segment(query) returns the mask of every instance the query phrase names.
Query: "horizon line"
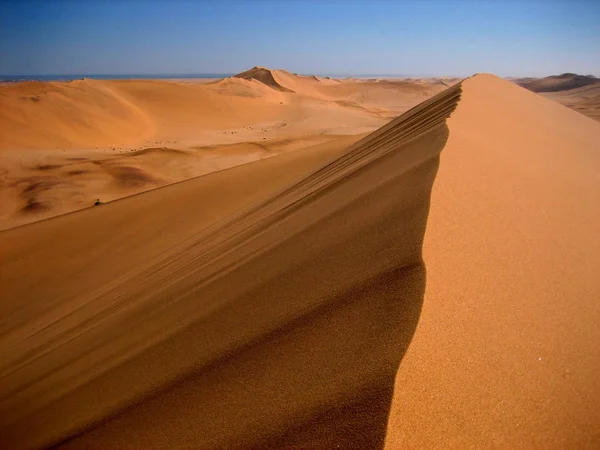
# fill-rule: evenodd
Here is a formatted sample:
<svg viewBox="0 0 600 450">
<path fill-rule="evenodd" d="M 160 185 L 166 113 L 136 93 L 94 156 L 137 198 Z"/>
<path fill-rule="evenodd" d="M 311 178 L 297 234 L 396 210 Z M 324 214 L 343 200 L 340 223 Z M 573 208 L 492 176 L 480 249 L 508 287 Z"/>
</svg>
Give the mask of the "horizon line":
<svg viewBox="0 0 600 450">
<path fill-rule="evenodd" d="M 38 74 L 0 74 L 0 81 L 11 81 L 11 78 L 24 80 L 28 79 L 33 80 L 36 78 L 54 78 L 58 81 L 61 77 L 70 78 L 94 78 L 105 77 L 118 78 L 122 77 L 165 78 L 188 78 L 192 77 L 215 78 L 221 78 L 230 77 L 243 72 L 191 72 L 187 73 L 60 73 Z M 317 76 L 343 78 L 355 77 L 360 78 L 389 77 L 401 77 L 405 78 L 416 77 L 446 77 L 465 78 L 481 72 L 477 72 L 470 75 L 458 74 L 447 74 L 391 73 L 310 73 L 292 72 L 293 74 L 307 76 L 313 75 Z M 578 74 L 574 72 L 564 72 L 559 74 L 541 75 L 510 75 L 498 76 L 502 78 L 541 78 L 545 77 L 569 74 L 599 78 L 594 74 Z M 287 70 L 285 69 L 268 69 L 271 70 Z"/>
</svg>

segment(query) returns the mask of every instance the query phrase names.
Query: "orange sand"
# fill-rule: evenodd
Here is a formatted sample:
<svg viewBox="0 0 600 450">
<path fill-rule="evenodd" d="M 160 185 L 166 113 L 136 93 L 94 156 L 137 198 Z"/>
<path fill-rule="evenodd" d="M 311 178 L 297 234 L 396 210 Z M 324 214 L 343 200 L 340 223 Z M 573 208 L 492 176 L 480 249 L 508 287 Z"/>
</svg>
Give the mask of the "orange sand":
<svg viewBox="0 0 600 450">
<path fill-rule="evenodd" d="M 597 447 L 600 418 L 597 364 L 600 354 L 600 285 L 597 276 L 600 260 L 599 124 L 556 103 L 491 75 L 478 75 L 444 91 L 357 142 L 355 136 L 342 137 L 71 214 L 0 232 L 2 300 L 0 341 L 0 443 L 6 448 L 38 448 L 56 444 L 65 448 L 334 448 Z"/>
<path fill-rule="evenodd" d="M 284 71 L 257 68 L 234 77 L 203 83 L 184 81 L 124 80 L 78 80 L 70 82 L 30 82 L 0 85 L 0 229 L 6 229 L 90 206 L 98 199 L 105 202 L 230 167 L 332 140 L 342 135 L 369 133 L 444 88 L 436 83 L 412 83 L 392 81 L 372 83 L 343 81 L 297 76 Z"/>
</svg>

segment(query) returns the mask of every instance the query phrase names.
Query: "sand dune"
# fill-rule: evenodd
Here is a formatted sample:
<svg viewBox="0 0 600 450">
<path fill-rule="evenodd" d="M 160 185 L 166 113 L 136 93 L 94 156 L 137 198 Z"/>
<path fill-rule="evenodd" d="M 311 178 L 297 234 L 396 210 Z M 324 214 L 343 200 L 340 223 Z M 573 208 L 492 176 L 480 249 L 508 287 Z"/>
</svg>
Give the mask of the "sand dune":
<svg viewBox="0 0 600 450">
<path fill-rule="evenodd" d="M 103 203 L 216 171 L 274 156 L 279 154 L 302 149 L 341 138 L 340 142 L 348 142 L 344 137 L 332 135 L 314 135 L 291 139 L 272 139 L 267 141 L 245 142 L 234 144 L 204 145 L 181 149 L 166 147 L 157 147 L 127 151 L 113 155 L 78 152 L 78 156 L 57 157 L 56 155 L 22 158 L 11 161 L 5 158 L 6 180 L 2 189 L 3 201 L 0 217 L 0 229 L 5 229 L 89 207 L 99 200 Z"/>
<path fill-rule="evenodd" d="M 405 104 L 395 109 L 392 104 L 382 106 L 379 99 L 352 101 L 364 90 L 382 90 L 380 84 L 323 82 L 316 77 L 300 77 L 281 70 L 254 68 L 234 77 L 207 84 L 194 84 L 171 81 L 139 80 L 78 80 L 70 82 L 32 82 L 5 84 L 0 87 L 0 151 L 30 149 L 48 150 L 138 148 L 168 141 L 184 141 L 192 145 L 200 142 L 217 143 L 215 132 L 229 129 L 235 131 L 251 125 L 260 127 L 286 117 L 314 117 L 314 108 L 329 109 L 339 117 L 338 124 L 343 124 L 345 115 L 353 116 L 355 110 L 339 108 L 340 104 L 323 104 L 325 100 L 346 100 L 349 108 L 358 103 L 365 107 L 379 108 L 379 111 L 364 109 L 365 114 L 385 116 L 378 126 L 395 113 L 407 111 Z M 428 88 L 405 83 L 395 85 L 395 93 L 388 89 L 381 91 L 399 97 L 416 90 L 422 94 L 420 101 L 442 90 L 432 85 Z M 314 133 L 320 129 L 295 130 Z"/>
<path fill-rule="evenodd" d="M 448 122 L 450 133 L 433 189 L 424 250 L 427 278 L 424 306 L 415 337 L 397 375 L 386 448 L 597 448 L 600 419 L 598 379 L 600 287 L 597 275 L 600 264 L 600 243 L 595 230 L 600 229 L 599 151 L 600 125 L 577 113 L 508 82 L 489 75 L 478 75 L 464 82 L 460 104 Z"/>
<path fill-rule="evenodd" d="M 2 87 L 2 102 L 0 110 L 0 149 L 87 149 L 101 147 L 126 147 L 147 145 L 166 138 L 181 140 L 199 135 L 198 131 L 242 126 L 254 122 L 272 120 L 277 117 L 278 109 L 272 103 L 254 102 L 250 97 L 218 95 L 205 85 L 146 80 L 125 81 L 119 80 L 84 80 L 71 82 L 35 83 L 18 83 Z"/>
<path fill-rule="evenodd" d="M 513 81 L 522 86 L 545 97 L 556 101 L 595 120 L 600 120 L 600 79 L 592 76 L 585 76 L 568 73 L 544 78 L 536 78 L 514 79 Z"/>
<path fill-rule="evenodd" d="M 409 83 L 342 83 L 310 76 L 298 76 L 282 70 L 255 68 L 238 76 L 199 84 L 180 81 L 132 80 L 79 80 L 71 82 L 31 82 L 0 85 L 0 229 L 17 226 L 90 206 L 98 199 L 105 202 L 189 178 L 287 151 L 328 141 L 338 136 L 371 132 L 442 89 L 435 85 L 413 85 Z M 283 89 L 272 86 L 274 79 Z"/>
<path fill-rule="evenodd" d="M 274 89 L 279 90 L 285 92 L 294 92 L 294 91 L 286 87 L 279 81 L 279 77 L 283 74 L 283 71 L 277 71 L 257 66 L 249 70 L 238 74 L 233 77 L 240 78 L 250 80 L 256 80 Z"/>
<path fill-rule="evenodd" d="M 600 121 L 600 82 L 594 84 L 575 89 L 557 92 L 545 92 L 541 94 L 545 97 L 556 101 L 595 120 Z"/>
<path fill-rule="evenodd" d="M 2 364 L 2 435 L 7 443 L 24 447 L 53 444 L 83 431 L 99 421 L 114 416 L 115 423 L 106 422 L 106 438 L 93 438 L 95 445 L 140 446 L 139 433 L 144 432 L 147 445 L 158 438 L 143 430 L 142 424 L 163 413 L 145 415 L 150 411 L 192 408 L 205 417 L 208 405 L 218 405 L 210 419 L 187 431 L 175 425 L 167 439 L 173 444 L 206 446 L 247 443 L 254 446 L 285 438 L 290 422 L 306 428 L 328 420 L 317 418 L 344 403 L 349 410 L 331 423 L 332 433 L 358 405 L 377 422 L 346 436 L 341 429 L 326 438 L 351 440 L 358 444 L 382 443 L 393 378 L 401 354 L 408 343 L 418 315 L 424 281 L 420 253 L 430 190 L 437 167 L 437 157 L 448 135 L 443 121 L 453 109 L 460 91 L 457 87 L 420 106 L 349 148 L 343 156 L 264 201 L 204 230 L 199 222 L 173 247 L 152 241 L 160 251 L 107 284 L 93 284 L 88 281 L 102 272 L 97 264 L 113 265 L 114 253 L 104 242 L 94 253 L 95 265 L 81 264 L 85 273 L 61 284 L 54 295 L 38 281 L 44 301 L 18 281 L 20 258 L 3 261 L 5 279 L 12 288 L 5 303 L 12 319 L 2 334 L 3 353 L 11 355 Z M 74 248 L 75 230 L 84 243 L 94 230 L 115 207 L 136 210 L 136 223 L 145 215 L 136 205 L 143 201 L 154 218 L 157 205 L 143 195 L 89 210 L 88 231 L 82 228 L 82 212 L 0 234 L 8 243 L 39 241 L 35 248 L 45 253 L 46 226 L 54 226 L 69 234 Z M 217 395 L 220 389 L 200 392 L 192 387 L 243 373 L 263 373 L 263 377 L 239 385 L 225 398 Z M 192 395 L 189 402 L 174 402 L 170 395 L 146 397 L 173 383 Z M 353 366 L 358 347 L 346 345 L 350 328 L 361 353 L 382 355 Z M 110 241 L 126 241 L 132 230 L 113 226 Z M 269 387 L 279 386 L 279 397 L 271 408 L 263 408 Z M 113 427 L 132 420 L 131 435 L 113 436 Z M 273 344 L 278 350 L 263 368 L 247 366 L 249 357 L 262 367 Z M 331 343 L 315 353 L 315 344 L 328 335 Z M 318 377 L 337 376 L 337 383 L 319 383 Z M 80 278 L 88 278 L 86 299 L 82 297 Z M 170 216 L 173 212 L 178 194 L 167 201 Z M 194 194 L 194 207 L 204 211 L 209 205 L 202 205 Z M 197 192 L 191 181 L 176 186 Z M 149 408 L 131 407 L 145 398 Z M 186 215 L 191 205 L 181 201 L 182 212 Z M 228 415 L 235 414 L 241 422 L 229 422 Z M 155 364 L 168 355 L 169 364 Z M 275 298 L 287 298 L 286 302 L 273 304 Z M 70 445 L 90 445 L 80 441 L 70 441 Z M 25 436 L 33 426 L 39 433 Z M 77 418 L 70 412 L 77 403 Z M 59 287 L 53 275 L 49 284 Z M 394 300 L 400 291 L 404 302 Z M 223 171 L 216 176 L 232 179 Z M 26 291 L 32 298 L 23 303 Z"/>
<path fill-rule="evenodd" d="M 599 79 L 590 75 L 587 76 L 570 73 L 566 73 L 561 75 L 556 75 L 543 78 L 532 78 L 516 79 L 516 83 L 534 92 L 553 92 L 569 90 L 600 83 Z"/>
<path fill-rule="evenodd" d="M 0 108 L 0 148 L 54 148 L 68 146 L 85 146 L 89 142 L 93 145 L 109 145 L 116 141 L 121 141 L 126 145 L 138 140 L 140 135 L 144 138 L 150 134 L 152 127 L 151 119 L 142 111 L 117 92 L 108 88 L 104 82 L 93 80 L 77 80 L 68 83 L 58 82 L 32 82 L 11 84 L 3 86 Z"/>
<path fill-rule="evenodd" d="M 529 447 L 552 448 L 597 446 L 600 419 L 597 362 L 600 349 L 597 269 L 600 265 L 600 247 L 593 237 L 600 226 L 600 191 L 598 185 L 600 126 L 586 117 L 509 82 L 480 74 L 441 92 L 359 141 L 350 135 L 67 215 L 0 232 L 2 300 L 0 383 L 0 441 L 4 447 L 142 448 L 336 448 Z M 301 86 L 318 80 L 290 80 Z"/>
</svg>

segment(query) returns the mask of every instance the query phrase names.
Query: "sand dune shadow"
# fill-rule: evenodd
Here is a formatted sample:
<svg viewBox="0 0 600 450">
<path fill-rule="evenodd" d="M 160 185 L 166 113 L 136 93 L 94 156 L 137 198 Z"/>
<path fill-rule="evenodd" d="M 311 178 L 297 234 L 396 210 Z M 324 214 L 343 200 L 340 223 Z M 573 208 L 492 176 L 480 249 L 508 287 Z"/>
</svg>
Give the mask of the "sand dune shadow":
<svg viewBox="0 0 600 450">
<path fill-rule="evenodd" d="M 426 286 L 422 251 L 432 187 L 449 132 L 445 120 L 456 107 L 461 90 L 459 84 L 429 99 L 352 146 L 341 156 L 306 177 L 193 236 L 92 297 L 94 309 L 106 304 L 112 313 L 103 326 L 90 327 L 47 358 L 58 374 L 75 352 L 78 365 L 91 367 L 96 374 L 30 414 L 27 424 L 46 431 L 38 441 L 55 443 L 64 448 L 381 448 L 384 444 L 396 373 L 417 326 Z M 98 363 L 100 357 L 112 363 L 110 367 Z M 12 429 L 12 433 L 19 438 L 23 430 Z M 67 375 L 75 378 L 79 372 L 72 369 Z"/>
<path fill-rule="evenodd" d="M 192 445 L 201 448 L 383 448 L 396 372 L 413 336 L 422 306 L 426 273 L 421 257 L 422 241 L 426 226 L 430 194 L 438 165 L 438 155 L 447 139 L 447 129 L 443 126 L 427 137 L 428 151 L 436 156 L 391 179 L 346 211 L 320 222 L 316 226 L 327 229 L 352 211 L 364 214 L 363 208 L 375 209 L 380 218 L 364 230 L 363 244 L 368 246 L 377 241 L 387 243 L 390 252 L 382 251 L 379 258 L 387 262 L 371 276 L 358 282 L 359 274 L 349 273 L 347 287 L 325 301 L 321 306 L 277 327 L 172 384 L 63 443 L 65 448 L 99 448 L 103 446 L 163 448 L 179 445 Z M 287 301 L 278 295 L 284 289 L 295 290 L 299 298 L 317 295 L 322 283 L 318 278 L 298 278 L 298 270 L 293 268 L 293 274 L 284 274 L 275 282 L 267 282 L 248 294 L 246 299 L 251 306 L 256 298 L 270 303 Z M 231 321 L 226 326 L 251 326 L 263 309 L 257 306 L 233 313 L 238 304 L 212 321 Z M 341 257 L 350 268 L 361 270 L 358 260 L 348 262 L 349 257 L 341 247 L 328 249 L 331 264 Z M 284 257 L 298 251 L 304 238 L 300 235 L 288 249 L 284 245 L 272 251 Z M 329 262 L 318 259 L 309 261 L 325 278 Z M 378 160 L 377 165 L 394 164 L 398 158 L 391 154 Z M 187 333 L 187 340 L 207 332 L 200 326 Z M 277 265 L 277 257 L 266 254 L 264 260 Z M 422 143 L 418 140 L 411 145 L 414 152 Z M 230 283 L 236 284 L 236 273 L 228 277 Z M 312 231 L 306 230 L 306 242 L 310 242 Z M 376 196 L 384 202 L 377 208 Z M 344 240 L 343 247 L 353 244 Z M 326 282 L 335 285 L 336 279 Z"/>
</svg>

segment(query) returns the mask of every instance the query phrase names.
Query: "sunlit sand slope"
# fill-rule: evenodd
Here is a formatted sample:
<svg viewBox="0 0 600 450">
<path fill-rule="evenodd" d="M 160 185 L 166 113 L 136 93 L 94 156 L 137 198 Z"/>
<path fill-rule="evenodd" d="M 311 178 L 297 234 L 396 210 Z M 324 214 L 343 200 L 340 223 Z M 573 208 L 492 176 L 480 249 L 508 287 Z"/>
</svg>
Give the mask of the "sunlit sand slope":
<svg viewBox="0 0 600 450">
<path fill-rule="evenodd" d="M 450 137 L 442 154 L 439 172 L 434 186 L 424 248 L 427 277 L 424 306 L 417 332 L 397 375 L 387 440 L 388 448 L 598 448 L 600 436 L 600 396 L 598 366 L 600 358 L 600 238 L 600 124 L 545 98 L 491 75 L 479 75 L 463 82 L 463 93 L 459 106 L 448 122 Z"/>
</svg>

